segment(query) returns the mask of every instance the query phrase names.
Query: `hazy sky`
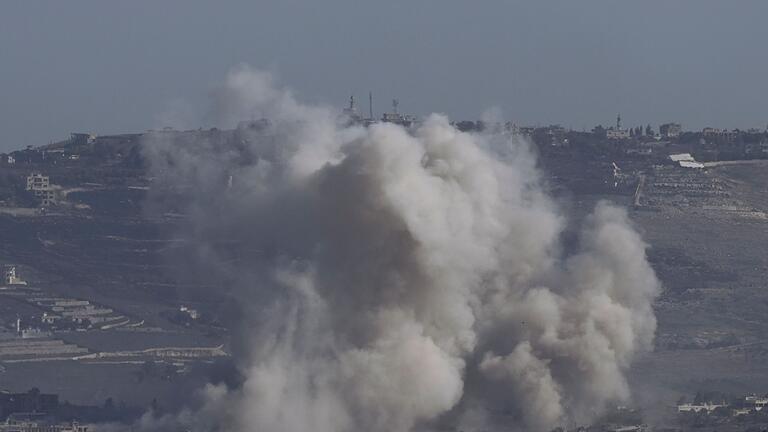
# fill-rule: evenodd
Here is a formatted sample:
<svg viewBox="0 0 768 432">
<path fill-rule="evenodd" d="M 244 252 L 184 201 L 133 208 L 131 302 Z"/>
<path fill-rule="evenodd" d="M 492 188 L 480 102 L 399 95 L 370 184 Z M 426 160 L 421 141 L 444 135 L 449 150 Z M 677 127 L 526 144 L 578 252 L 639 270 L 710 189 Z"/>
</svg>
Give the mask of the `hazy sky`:
<svg viewBox="0 0 768 432">
<path fill-rule="evenodd" d="M 187 126 L 206 107 L 209 91 L 234 66 L 243 63 L 272 71 L 303 100 L 343 106 L 352 92 L 363 102 L 371 89 L 377 114 L 390 107 L 392 97 L 400 99 L 400 109 L 417 115 L 439 110 L 455 118 L 477 119 L 486 109 L 498 106 L 506 117 L 521 124 L 558 123 L 578 129 L 612 123 L 618 111 L 630 125 L 676 121 L 693 130 L 708 125 L 722 127 L 765 127 L 768 122 L 768 24 L 768 1 L 682 0 L 603 1 L 581 0 L 546 1 L 458 0 L 291 0 L 259 1 L 135 0 L 127 1 L 1 0 L 0 13 L 0 151 L 65 138 L 71 131 L 92 131 L 101 134 L 138 131 L 166 125 Z M 200 115 L 199 126 L 210 127 Z"/>
</svg>

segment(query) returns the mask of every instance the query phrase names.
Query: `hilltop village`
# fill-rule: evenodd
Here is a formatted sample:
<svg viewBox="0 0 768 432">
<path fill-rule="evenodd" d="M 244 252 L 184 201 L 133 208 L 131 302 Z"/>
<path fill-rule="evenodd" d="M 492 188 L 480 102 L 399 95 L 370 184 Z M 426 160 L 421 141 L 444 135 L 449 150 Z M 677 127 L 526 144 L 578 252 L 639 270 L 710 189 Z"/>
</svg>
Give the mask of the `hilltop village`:
<svg viewBox="0 0 768 432">
<path fill-rule="evenodd" d="M 151 138 L 212 143 L 224 150 L 254 136 L 267 138 L 274 132 L 268 119 L 241 122 L 235 129 L 155 130 L 135 134 L 103 135 L 76 132 L 61 141 L 0 154 L 0 255 L 3 271 L 0 286 L 0 388 L 0 431 L 30 431 L 44 423 L 63 431 L 85 431 L 78 421 L 130 418 L 148 410 L 178 409 L 176 394 L 211 381 L 237 380 L 230 363 L 234 303 L 223 288 L 229 282 L 181 272 L 186 254 L 195 253 L 194 245 L 174 235 L 186 219 L 181 206 L 157 209 L 148 204 L 148 197 L 163 181 L 148 174 L 144 147 Z M 547 188 L 575 214 L 584 214 L 597 200 L 608 199 L 626 207 L 649 243 L 648 255 L 665 288 L 655 310 L 659 318 L 655 355 L 638 366 L 639 385 L 662 387 L 662 394 L 642 407 L 644 413 L 663 411 L 656 427 L 634 409 L 617 409 L 615 416 L 588 430 L 703 430 L 764 424 L 765 398 L 754 396 L 768 387 L 765 377 L 768 296 L 763 290 L 767 258 L 764 246 L 768 216 L 768 198 L 762 186 L 768 164 L 768 131 L 760 129 L 732 130 L 713 128 L 691 131 L 676 123 L 627 126 L 619 115 L 611 126 L 579 131 L 556 126 L 531 127 L 509 122 L 457 121 L 452 124 L 463 132 L 501 134 L 530 147 L 537 155 Z M 379 118 L 359 113 L 353 99 L 339 115 L 339 122 L 368 127 L 383 121 L 413 128 L 421 122 L 417 117 L 400 113 L 398 103 Z M 700 397 L 688 404 L 679 397 L 697 392 L 719 392 L 723 399 Z M 71 386 L 85 376 L 91 377 L 89 385 Z M 691 356 L 704 353 L 704 360 L 690 363 Z M 726 377 L 719 381 L 709 380 L 710 374 Z M 23 396 L 34 386 L 35 396 Z"/>
</svg>

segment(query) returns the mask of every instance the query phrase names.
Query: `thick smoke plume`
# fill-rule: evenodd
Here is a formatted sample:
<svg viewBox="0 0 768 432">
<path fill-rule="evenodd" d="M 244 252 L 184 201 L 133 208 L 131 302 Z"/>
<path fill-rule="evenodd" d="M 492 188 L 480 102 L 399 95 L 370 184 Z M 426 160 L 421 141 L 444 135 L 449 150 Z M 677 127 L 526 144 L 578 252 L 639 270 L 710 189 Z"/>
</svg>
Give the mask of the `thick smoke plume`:
<svg viewBox="0 0 768 432">
<path fill-rule="evenodd" d="M 290 93 L 275 87 L 270 76 L 242 67 L 232 72 L 215 96 L 215 111 L 223 128 L 232 127 L 238 120 L 263 117 L 269 121 L 245 124 L 232 131 L 185 134 L 154 133 L 145 145 L 157 188 L 183 193 L 190 234 L 200 246 L 200 264 L 207 271 L 229 275 L 242 310 L 242 342 L 236 353 L 247 380 L 240 389 L 211 388 L 203 423 L 188 412 L 176 419 L 192 430 L 283 432 L 407 431 L 426 430 L 447 423 L 466 428 L 540 430 L 587 421 L 611 404 L 631 396 L 624 375 L 635 357 L 651 348 L 656 324 L 651 305 L 659 289 L 657 280 L 645 257 L 645 244 L 631 226 L 623 210 L 601 202 L 584 223 L 577 252 L 564 255 L 559 243 L 566 222 L 542 187 L 535 159 L 526 144 L 503 136 L 461 133 L 442 115 L 432 115 L 410 131 L 394 124 L 345 125 L 331 109 L 301 105 Z"/>
</svg>

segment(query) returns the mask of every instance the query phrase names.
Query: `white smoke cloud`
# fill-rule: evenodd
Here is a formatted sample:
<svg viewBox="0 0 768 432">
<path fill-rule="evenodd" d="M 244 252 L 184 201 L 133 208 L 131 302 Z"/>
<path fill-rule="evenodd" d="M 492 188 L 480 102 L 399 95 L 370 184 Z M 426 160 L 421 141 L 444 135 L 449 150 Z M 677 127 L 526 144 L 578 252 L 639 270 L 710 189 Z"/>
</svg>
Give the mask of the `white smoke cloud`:
<svg viewBox="0 0 768 432">
<path fill-rule="evenodd" d="M 269 432 L 407 431 L 428 426 L 445 415 L 481 419 L 484 427 L 516 427 L 543 431 L 563 423 L 587 421 L 612 402 L 630 397 L 624 373 L 636 355 L 651 349 L 656 322 L 651 307 L 659 285 L 645 258 L 645 246 L 621 209 L 600 203 L 584 225 L 578 254 L 562 258 L 559 241 L 565 220 L 542 188 L 534 157 L 525 144 L 505 137 L 460 133 L 443 116 L 433 114 L 412 131 L 389 123 L 364 127 L 340 125 L 331 109 L 301 105 L 289 92 L 277 88 L 270 76 L 244 67 L 233 71 L 215 95 L 216 109 L 224 127 L 257 115 L 269 118 L 269 126 L 193 135 L 158 133 L 146 140 L 146 153 L 159 190 L 185 191 L 190 230 L 209 269 L 235 275 L 235 293 L 243 309 L 243 344 L 237 352 L 246 378 L 243 387 L 215 397 L 205 413 L 221 420 L 200 427 L 182 419 L 192 430 L 262 431 Z M 238 248 L 261 251 L 251 259 L 234 260 L 216 244 L 224 240 L 236 242 Z"/>
<path fill-rule="evenodd" d="M 512 393 L 515 400 L 527 400 L 520 415 L 525 425 L 536 430 L 544 430 L 561 421 L 564 413 L 561 401 L 562 388 L 553 379 L 548 363 L 538 358 L 533 354 L 530 342 L 526 341 L 520 343 L 511 353 L 503 357 L 486 354 L 479 366 L 481 371 L 492 379 L 500 382 Z"/>
</svg>

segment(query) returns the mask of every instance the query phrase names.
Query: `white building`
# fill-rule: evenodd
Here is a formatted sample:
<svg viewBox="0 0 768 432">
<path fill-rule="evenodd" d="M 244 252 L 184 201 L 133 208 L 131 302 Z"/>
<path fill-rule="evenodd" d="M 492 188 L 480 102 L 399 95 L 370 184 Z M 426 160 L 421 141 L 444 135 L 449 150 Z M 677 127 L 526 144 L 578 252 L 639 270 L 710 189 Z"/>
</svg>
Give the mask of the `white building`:
<svg viewBox="0 0 768 432">
<path fill-rule="evenodd" d="M 678 412 L 694 412 L 696 413 L 704 411 L 705 412 L 710 413 L 718 408 L 727 407 L 727 405 L 723 402 L 719 404 L 715 404 L 711 402 L 706 402 L 702 404 L 683 404 L 677 406 Z"/>
<path fill-rule="evenodd" d="M 615 128 L 614 126 L 606 130 L 606 138 L 609 139 L 621 140 L 630 138 L 630 131 L 621 127 L 621 118 L 618 114 Z"/>
<path fill-rule="evenodd" d="M 745 403 L 756 411 L 759 411 L 768 406 L 768 397 L 760 397 L 753 395 L 745 397 Z"/>
<path fill-rule="evenodd" d="M 191 319 L 195 320 L 199 318 L 200 316 L 199 312 L 195 309 L 194 309 L 183 305 L 179 307 L 180 312 L 187 314 Z"/>
<path fill-rule="evenodd" d="M 16 271 L 16 267 L 12 265 L 5 266 L 4 277 L 4 281 L 5 285 L 27 285 L 27 282 L 18 277 Z"/>
<path fill-rule="evenodd" d="M 606 139 L 614 139 L 621 140 L 630 138 L 630 134 L 629 130 L 623 129 L 609 128 L 606 132 Z"/>
<path fill-rule="evenodd" d="M 39 432 L 43 431 L 50 432 L 88 432 L 90 428 L 76 422 L 68 423 L 50 423 L 46 421 L 39 421 L 34 419 L 26 420 L 16 420 L 10 417 L 4 422 L 0 423 L 0 432 Z"/>
<path fill-rule="evenodd" d="M 648 429 L 646 425 L 627 425 L 623 426 L 608 427 L 605 432 L 644 432 Z"/>
<path fill-rule="evenodd" d="M 668 156 L 673 162 L 677 162 L 680 167 L 687 168 L 691 168 L 700 169 L 705 167 L 704 163 L 697 162 L 691 154 L 687 153 L 682 153 L 678 154 L 672 154 Z"/>
<path fill-rule="evenodd" d="M 395 99 L 393 102 L 393 111 L 390 113 L 383 113 L 381 121 L 388 123 L 393 123 L 398 124 L 405 127 L 409 127 L 416 123 L 416 118 L 410 115 L 405 115 L 398 112 L 399 101 Z"/>
<path fill-rule="evenodd" d="M 707 137 L 721 137 L 730 138 L 736 136 L 736 131 L 734 130 L 729 131 L 728 129 L 723 129 L 710 127 L 706 127 L 702 129 L 702 134 Z"/>
<path fill-rule="evenodd" d="M 679 163 L 680 167 L 684 168 L 688 168 L 701 169 L 705 167 L 706 166 L 702 163 L 694 161 L 679 161 Z"/>
</svg>

